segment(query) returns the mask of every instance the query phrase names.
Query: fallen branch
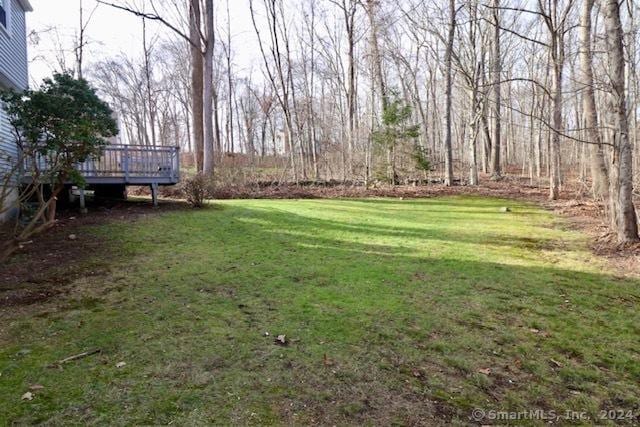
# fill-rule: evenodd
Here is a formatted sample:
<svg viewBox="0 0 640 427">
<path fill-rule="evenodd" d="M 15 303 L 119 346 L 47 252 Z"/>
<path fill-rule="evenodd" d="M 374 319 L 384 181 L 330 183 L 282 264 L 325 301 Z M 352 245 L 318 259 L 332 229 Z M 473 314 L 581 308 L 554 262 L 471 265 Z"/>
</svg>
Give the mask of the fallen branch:
<svg viewBox="0 0 640 427">
<path fill-rule="evenodd" d="M 87 351 L 85 352 L 70 356 L 61 360 L 50 365 L 48 366 L 53 367 L 57 367 L 66 363 L 87 357 L 101 352 L 101 349 L 95 349 L 93 350 Z"/>
</svg>

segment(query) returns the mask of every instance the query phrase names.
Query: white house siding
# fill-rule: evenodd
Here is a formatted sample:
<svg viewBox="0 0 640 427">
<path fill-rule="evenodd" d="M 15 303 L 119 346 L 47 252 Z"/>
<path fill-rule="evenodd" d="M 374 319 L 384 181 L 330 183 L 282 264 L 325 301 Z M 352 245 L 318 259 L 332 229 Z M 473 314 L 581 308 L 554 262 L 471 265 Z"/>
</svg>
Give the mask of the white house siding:
<svg viewBox="0 0 640 427">
<path fill-rule="evenodd" d="M 28 68 L 25 13 L 21 3 L 17 0 L 8 0 L 10 3 L 9 12 L 11 16 L 8 20 L 9 29 L 0 28 L 0 85 L 3 89 L 10 88 L 17 90 L 22 90 L 28 88 Z M 8 120 L 7 115 L 0 104 L 0 178 L 5 177 L 10 167 L 10 162 L 15 162 L 17 158 L 17 149 L 13 132 Z M 7 215 L 0 214 L 0 222 Z"/>
</svg>

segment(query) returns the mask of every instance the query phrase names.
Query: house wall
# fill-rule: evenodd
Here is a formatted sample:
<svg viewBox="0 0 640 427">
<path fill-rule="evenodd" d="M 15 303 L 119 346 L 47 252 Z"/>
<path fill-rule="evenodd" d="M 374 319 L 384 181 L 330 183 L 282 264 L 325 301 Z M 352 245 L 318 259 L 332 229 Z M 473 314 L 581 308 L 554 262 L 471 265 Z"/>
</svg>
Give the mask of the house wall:
<svg viewBox="0 0 640 427">
<path fill-rule="evenodd" d="M 23 90 L 28 87 L 28 68 L 25 11 L 18 0 L 10 0 L 10 9 L 11 16 L 8 20 L 8 29 L 0 27 L 0 88 L 6 89 Z M 13 132 L 6 113 L 0 104 L 0 183 L 17 159 L 17 149 Z M 7 218 L 7 213 L 0 213 L 0 221 Z"/>
<path fill-rule="evenodd" d="M 15 143 L 15 138 L 12 133 L 8 118 L 6 112 L 0 107 L 0 183 L 5 183 L 5 177 L 10 174 L 11 169 L 17 160 L 17 147 Z M 11 206 L 14 202 L 17 196 L 15 189 L 10 196 L 4 201 L 6 206 Z M 13 212 L 9 211 L 5 212 L 5 207 L 0 210 L 0 222 L 6 220 Z"/>
<path fill-rule="evenodd" d="M 11 4 L 10 9 L 11 16 L 8 21 L 9 26 L 6 30 L 0 26 L 0 84 L 7 86 L 11 86 L 17 89 L 26 89 L 28 85 L 28 67 L 25 12 L 18 0 L 8 0 Z"/>
</svg>

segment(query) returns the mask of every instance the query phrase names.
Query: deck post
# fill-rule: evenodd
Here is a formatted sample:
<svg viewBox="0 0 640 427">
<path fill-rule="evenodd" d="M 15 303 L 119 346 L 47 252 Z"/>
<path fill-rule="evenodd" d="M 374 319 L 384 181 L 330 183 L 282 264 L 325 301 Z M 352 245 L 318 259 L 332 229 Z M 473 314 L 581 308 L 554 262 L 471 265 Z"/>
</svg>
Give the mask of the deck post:
<svg viewBox="0 0 640 427">
<path fill-rule="evenodd" d="M 88 212 L 87 207 L 86 209 L 85 191 L 83 188 L 79 188 L 79 200 L 80 210 L 81 214 L 87 214 Z"/>
<path fill-rule="evenodd" d="M 157 182 L 153 182 L 151 185 L 151 192 L 152 196 L 153 204 L 154 207 L 158 207 L 158 184 Z"/>
<path fill-rule="evenodd" d="M 173 172 L 173 179 L 177 181 L 180 175 L 180 148 L 178 147 L 174 147 L 173 152 L 174 153 L 172 166 Z"/>
</svg>

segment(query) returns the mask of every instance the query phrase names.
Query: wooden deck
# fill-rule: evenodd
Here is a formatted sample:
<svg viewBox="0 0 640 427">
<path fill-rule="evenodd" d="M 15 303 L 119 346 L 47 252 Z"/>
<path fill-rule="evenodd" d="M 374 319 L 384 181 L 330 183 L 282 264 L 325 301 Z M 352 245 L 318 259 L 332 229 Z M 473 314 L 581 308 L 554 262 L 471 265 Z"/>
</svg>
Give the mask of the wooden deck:
<svg viewBox="0 0 640 427">
<path fill-rule="evenodd" d="M 119 184 L 124 185 L 173 185 L 179 183 L 180 175 L 179 148 L 162 146 L 124 145 L 107 145 L 100 156 L 78 164 L 77 168 L 85 179 L 88 186 L 109 185 Z M 40 170 L 46 170 L 46 159 L 41 159 Z M 31 181 L 28 174 L 22 179 L 27 183 Z M 24 165 L 27 172 L 32 169 L 29 165 Z"/>
</svg>

